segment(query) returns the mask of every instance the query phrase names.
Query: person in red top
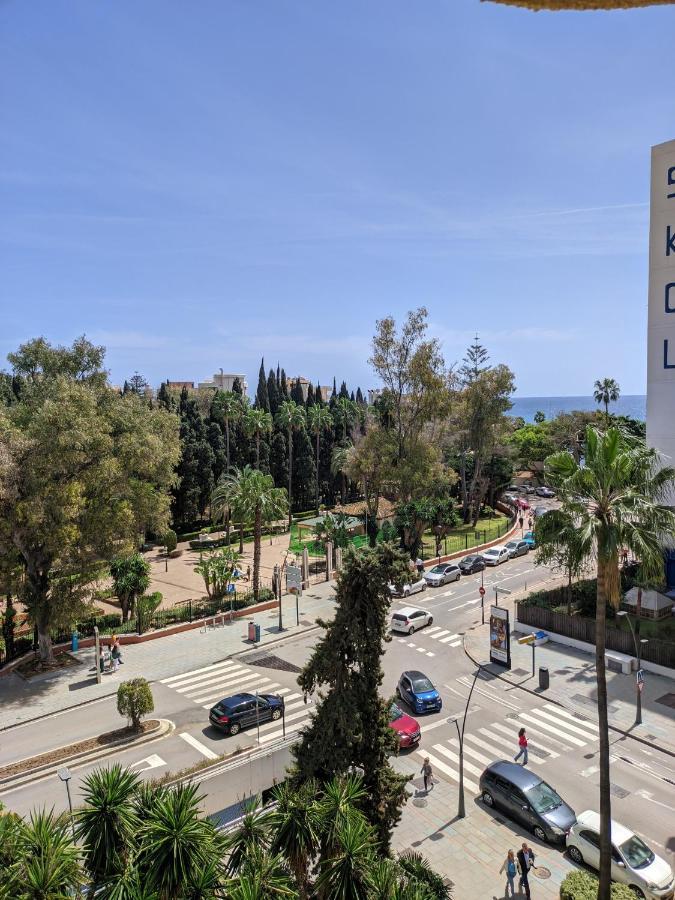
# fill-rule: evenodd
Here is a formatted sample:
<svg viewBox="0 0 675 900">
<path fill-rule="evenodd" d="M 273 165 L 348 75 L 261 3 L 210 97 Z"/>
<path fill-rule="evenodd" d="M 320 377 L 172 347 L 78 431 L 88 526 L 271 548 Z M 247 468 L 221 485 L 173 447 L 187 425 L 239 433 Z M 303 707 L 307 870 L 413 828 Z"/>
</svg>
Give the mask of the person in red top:
<svg viewBox="0 0 675 900">
<path fill-rule="evenodd" d="M 518 737 L 519 751 L 514 758 L 514 762 L 517 762 L 522 755 L 523 757 L 523 765 L 527 765 L 528 761 L 528 742 L 525 728 L 521 728 L 518 733 Z"/>
</svg>

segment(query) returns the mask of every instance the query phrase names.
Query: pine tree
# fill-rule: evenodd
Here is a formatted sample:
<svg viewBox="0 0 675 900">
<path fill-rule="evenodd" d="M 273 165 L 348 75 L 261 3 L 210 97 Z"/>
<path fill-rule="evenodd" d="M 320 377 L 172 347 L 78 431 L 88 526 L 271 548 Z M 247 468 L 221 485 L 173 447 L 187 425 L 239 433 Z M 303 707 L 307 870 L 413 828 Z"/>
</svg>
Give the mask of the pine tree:
<svg viewBox="0 0 675 900">
<path fill-rule="evenodd" d="M 255 406 L 264 410 L 270 413 L 270 405 L 267 387 L 267 382 L 265 377 L 264 358 L 262 358 L 260 367 L 257 390 L 256 393 Z"/>
<path fill-rule="evenodd" d="M 326 631 L 297 680 L 306 695 L 322 689 L 311 724 L 303 730 L 301 741 L 292 749 L 296 762 L 292 776 L 300 783 L 316 777 L 322 783 L 357 766 L 363 770 L 363 783 L 367 794 L 363 811 L 375 828 L 384 854 L 388 852 L 392 829 L 400 818 L 408 777 L 396 774 L 388 758 L 398 750 L 397 738 L 389 724 L 389 705 L 379 694 L 384 675 L 381 661 L 387 633 L 390 602 L 389 583 L 402 583 L 409 576 L 406 556 L 387 543 L 360 552 L 348 551 L 337 584 L 335 615 L 331 622 L 319 622 Z"/>
<path fill-rule="evenodd" d="M 214 486 L 214 468 L 216 464 L 216 457 L 210 441 L 207 426 L 201 414 L 196 400 L 190 397 L 186 388 L 182 388 L 178 410 L 180 419 L 181 459 L 176 471 L 178 483 L 173 492 L 172 507 L 173 522 L 179 527 L 197 522 L 202 518 L 210 502 L 210 496 Z"/>
<path fill-rule="evenodd" d="M 475 382 L 488 368 L 485 364 L 489 358 L 488 352 L 483 345 L 480 344 L 479 337 L 476 333 L 473 343 L 468 348 L 459 371 L 460 376 L 465 384 L 470 384 Z"/>
<path fill-rule="evenodd" d="M 277 414 L 280 402 L 279 395 L 279 389 L 277 380 L 275 377 L 274 370 L 270 368 L 267 380 L 267 387 L 270 407 L 269 411 L 273 417 Z"/>
<path fill-rule="evenodd" d="M 122 393 L 123 395 L 127 395 L 130 391 L 130 387 L 127 381 L 125 379 L 123 386 Z"/>
<path fill-rule="evenodd" d="M 171 411 L 174 409 L 174 403 L 166 382 L 162 382 L 157 394 L 157 402 L 159 406 Z"/>
</svg>

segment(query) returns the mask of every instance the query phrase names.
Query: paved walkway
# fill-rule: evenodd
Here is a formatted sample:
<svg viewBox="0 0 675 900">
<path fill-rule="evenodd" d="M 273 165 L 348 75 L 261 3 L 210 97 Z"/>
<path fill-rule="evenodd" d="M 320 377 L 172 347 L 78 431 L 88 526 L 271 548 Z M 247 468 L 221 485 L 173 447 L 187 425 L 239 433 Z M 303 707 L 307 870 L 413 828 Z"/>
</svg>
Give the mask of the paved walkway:
<svg viewBox="0 0 675 900">
<path fill-rule="evenodd" d="M 485 624 L 467 632 L 464 641 L 465 652 L 476 663 L 485 663 L 487 668 L 514 684 L 538 695 L 542 694 L 572 711 L 582 711 L 587 715 L 595 717 L 597 710 L 596 676 L 594 654 L 596 649 L 590 644 L 588 653 L 552 641 L 535 648 L 535 675 L 532 674 L 532 647 L 517 643 L 522 633 L 511 632 L 511 669 L 509 673 L 500 666 L 489 663 L 489 625 Z M 675 701 L 675 671 L 673 678 L 646 672 L 642 700 L 642 725 L 635 726 L 636 698 L 635 672 L 629 675 L 607 670 L 607 680 L 609 725 L 652 745 L 675 754 L 675 716 L 673 708 L 660 701 L 668 696 Z M 539 690 L 538 667 L 545 667 L 549 669 L 550 687 L 544 692 Z M 509 598 L 505 605 L 511 610 L 511 621 L 513 621 L 513 600 Z"/>
<path fill-rule="evenodd" d="M 558 900 L 560 883 L 574 866 L 560 851 L 550 846 L 539 844 L 533 836 L 484 806 L 465 790 L 466 818 L 457 819 L 458 787 L 440 779 L 426 795 L 416 754 L 397 757 L 393 763 L 398 770 L 413 776 L 409 789 L 414 795 L 403 810 L 402 818 L 394 833 L 394 849 L 418 852 L 427 858 L 434 869 L 454 883 L 453 900 L 488 900 L 505 897 L 506 878 L 499 871 L 509 849 L 518 850 L 525 840 L 535 853 L 537 866 L 545 867 L 551 875 L 543 880 L 531 874 L 530 881 L 533 900 Z"/>
<path fill-rule="evenodd" d="M 28 681 L 15 674 L 0 678 L 0 729 L 115 693 L 121 681 L 141 676 L 153 681 L 225 659 L 252 646 L 245 637 L 249 616 L 235 620 L 233 624 L 202 632 L 199 628 L 135 645 L 123 646 L 124 663 L 116 673 L 103 673 L 101 685 L 96 683 L 94 664 L 94 650 L 90 647 L 79 652 L 80 666 L 39 676 Z M 315 627 L 317 617 L 332 618 L 334 590 L 331 584 L 323 583 L 304 592 L 298 606 L 300 625 L 296 624 L 296 604 L 293 595 L 284 595 L 283 602 L 284 632 L 279 634 L 277 608 L 249 617 L 262 627 L 260 646 Z"/>
</svg>

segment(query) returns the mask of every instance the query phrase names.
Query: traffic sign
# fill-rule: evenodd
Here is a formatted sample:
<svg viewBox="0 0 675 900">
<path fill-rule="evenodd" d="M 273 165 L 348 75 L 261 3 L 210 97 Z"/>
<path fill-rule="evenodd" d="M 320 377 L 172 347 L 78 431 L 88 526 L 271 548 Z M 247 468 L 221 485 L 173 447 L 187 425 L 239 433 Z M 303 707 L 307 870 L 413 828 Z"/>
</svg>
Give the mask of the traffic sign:
<svg viewBox="0 0 675 900">
<path fill-rule="evenodd" d="M 482 598 L 485 595 L 486 591 L 486 589 L 482 586 L 480 586 L 479 589 L 479 593 Z"/>
</svg>

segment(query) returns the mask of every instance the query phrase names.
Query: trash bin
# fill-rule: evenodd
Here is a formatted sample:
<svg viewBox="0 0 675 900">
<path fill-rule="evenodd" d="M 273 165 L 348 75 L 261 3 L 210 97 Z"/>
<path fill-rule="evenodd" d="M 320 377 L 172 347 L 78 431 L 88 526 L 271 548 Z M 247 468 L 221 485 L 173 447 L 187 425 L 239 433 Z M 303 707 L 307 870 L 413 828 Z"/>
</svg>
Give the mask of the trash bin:
<svg viewBox="0 0 675 900">
<path fill-rule="evenodd" d="M 254 629 L 254 638 L 255 642 L 260 642 L 260 626 L 259 624 L 255 624 Z"/>
<path fill-rule="evenodd" d="M 73 631 L 71 635 L 71 652 L 77 652 L 79 648 L 79 635 L 77 632 Z"/>
<path fill-rule="evenodd" d="M 248 621 L 248 640 L 255 643 L 256 637 L 255 627 L 256 628 L 254 621 Z"/>
<path fill-rule="evenodd" d="M 540 690 L 547 690 L 549 687 L 549 671 L 547 667 L 539 667 L 539 686 Z"/>
</svg>

